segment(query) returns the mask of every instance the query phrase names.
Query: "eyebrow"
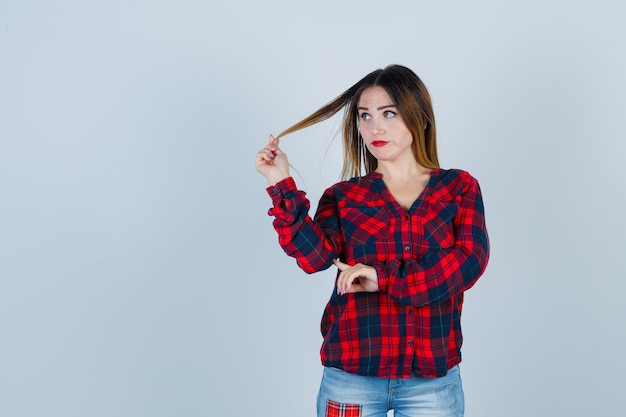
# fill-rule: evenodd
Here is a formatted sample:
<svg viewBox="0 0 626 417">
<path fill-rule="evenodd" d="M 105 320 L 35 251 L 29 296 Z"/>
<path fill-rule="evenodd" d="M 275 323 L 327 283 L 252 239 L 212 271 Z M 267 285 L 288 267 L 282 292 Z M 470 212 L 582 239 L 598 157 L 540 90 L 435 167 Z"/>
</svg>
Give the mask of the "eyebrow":
<svg viewBox="0 0 626 417">
<path fill-rule="evenodd" d="M 396 106 L 392 104 L 383 106 L 377 108 L 378 111 L 389 108 L 395 108 Z M 361 110 L 370 110 L 366 107 L 359 107 L 356 109 Z"/>
</svg>

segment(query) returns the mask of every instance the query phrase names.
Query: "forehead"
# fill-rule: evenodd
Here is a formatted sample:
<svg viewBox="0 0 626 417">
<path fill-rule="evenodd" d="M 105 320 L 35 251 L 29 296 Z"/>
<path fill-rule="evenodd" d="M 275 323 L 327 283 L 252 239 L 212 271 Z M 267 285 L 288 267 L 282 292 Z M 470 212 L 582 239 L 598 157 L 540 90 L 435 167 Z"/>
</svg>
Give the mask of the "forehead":
<svg viewBox="0 0 626 417">
<path fill-rule="evenodd" d="M 393 105 L 393 101 L 390 96 L 384 88 L 380 86 L 373 86 L 365 89 L 361 94 L 358 101 L 358 107 L 377 107 L 385 105 Z"/>
</svg>

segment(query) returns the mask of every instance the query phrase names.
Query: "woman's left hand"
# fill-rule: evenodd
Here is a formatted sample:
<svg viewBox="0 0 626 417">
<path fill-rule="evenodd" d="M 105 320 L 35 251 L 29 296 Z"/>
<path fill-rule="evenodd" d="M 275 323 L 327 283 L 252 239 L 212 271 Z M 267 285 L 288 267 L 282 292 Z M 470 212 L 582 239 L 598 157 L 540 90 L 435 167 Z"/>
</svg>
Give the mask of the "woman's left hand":
<svg viewBox="0 0 626 417">
<path fill-rule="evenodd" d="M 360 263 L 352 266 L 339 261 L 340 260 L 333 260 L 334 265 L 338 267 L 341 272 L 337 281 L 337 291 L 339 295 L 343 295 L 347 293 L 364 292 L 375 292 L 379 290 L 378 283 L 377 272 L 373 267 L 366 265 Z"/>
</svg>

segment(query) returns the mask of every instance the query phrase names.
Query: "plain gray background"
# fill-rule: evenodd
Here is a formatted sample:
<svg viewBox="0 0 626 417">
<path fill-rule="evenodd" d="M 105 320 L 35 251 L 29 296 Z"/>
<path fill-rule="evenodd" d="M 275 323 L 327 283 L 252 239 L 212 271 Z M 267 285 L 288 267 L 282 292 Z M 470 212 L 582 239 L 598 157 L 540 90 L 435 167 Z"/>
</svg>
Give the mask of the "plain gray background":
<svg viewBox="0 0 626 417">
<path fill-rule="evenodd" d="M 4 417 L 64 416 L 312 416 L 321 372 L 319 320 L 333 284 L 334 269 L 308 277 L 280 249 L 266 212 L 270 205 L 263 178 L 253 170 L 254 156 L 268 138 L 320 107 L 372 70 L 396 62 L 410 67 L 423 78 L 433 97 L 438 126 L 441 165 L 469 170 L 482 184 L 493 253 L 486 275 L 465 295 L 463 372 L 468 416 L 623 416 L 624 283 L 624 187 L 626 84 L 626 7 L 622 1 L 336 1 L 82 1 L 4 0 L 0 2 L 0 415 Z M 314 208 L 323 190 L 338 179 L 342 159 L 336 119 L 285 138 L 282 143 Z"/>
</svg>

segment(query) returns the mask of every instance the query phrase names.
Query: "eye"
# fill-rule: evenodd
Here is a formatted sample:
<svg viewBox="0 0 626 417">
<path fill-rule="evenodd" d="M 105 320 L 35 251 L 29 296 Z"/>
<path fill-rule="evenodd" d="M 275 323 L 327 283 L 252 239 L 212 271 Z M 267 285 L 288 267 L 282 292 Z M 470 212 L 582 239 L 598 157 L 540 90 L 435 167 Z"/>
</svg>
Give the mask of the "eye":
<svg viewBox="0 0 626 417">
<path fill-rule="evenodd" d="M 397 115 L 396 114 L 396 113 L 388 110 L 383 113 L 384 118 L 391 118 Z"/>
<path fill-rule="evenodd" d="M 361 119 L 364 120 L 370 120 L 372 116 L 367 113 L 362 113 L 360 116 Z"/>
</svg>

